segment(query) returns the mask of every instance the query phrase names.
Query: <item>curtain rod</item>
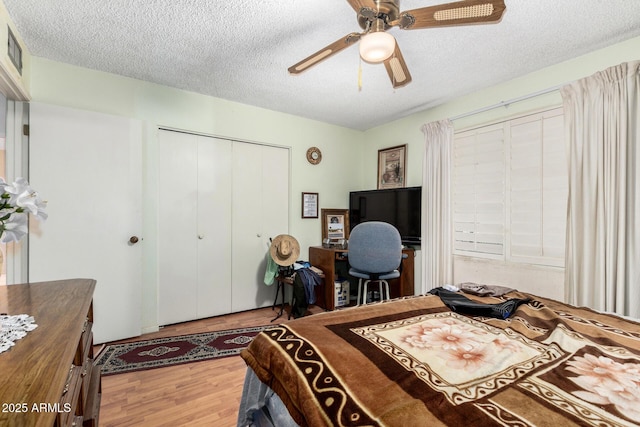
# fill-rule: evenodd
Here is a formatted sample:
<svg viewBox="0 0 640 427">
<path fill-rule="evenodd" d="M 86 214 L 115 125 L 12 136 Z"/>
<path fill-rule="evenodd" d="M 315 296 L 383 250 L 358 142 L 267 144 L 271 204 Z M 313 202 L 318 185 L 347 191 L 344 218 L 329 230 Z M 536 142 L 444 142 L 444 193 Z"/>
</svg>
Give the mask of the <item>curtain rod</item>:
<svg viewBox="0 0 640 427">
<path fill-rule="evenodd" d="M 555 86 L 536 92 L 526 95 L 511 99 L 507 101 L 502 101 L 496 104 L 491 105 L 484 107 L 465 113 L 464 113 L 448 118 L 452 121 L 456 120 L 477 114 L 494 109 L 508 106 L 511 104 L 532 98 L 556 91 L 565 85 L 564 84 Z"/>
</svg>

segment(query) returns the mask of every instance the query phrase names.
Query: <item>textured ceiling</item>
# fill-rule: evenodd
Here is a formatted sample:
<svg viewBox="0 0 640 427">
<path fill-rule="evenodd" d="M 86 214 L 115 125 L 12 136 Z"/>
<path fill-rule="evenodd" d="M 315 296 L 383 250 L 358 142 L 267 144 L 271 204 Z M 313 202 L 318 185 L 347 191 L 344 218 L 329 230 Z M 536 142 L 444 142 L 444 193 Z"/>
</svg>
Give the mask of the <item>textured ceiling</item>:
<svg viewBox="0 0 640 427">
<path fill-rule="evenodd" d="M 389 31 L 396 37 L 414 81 L 403 88 L 393 90 L 383 65 L 362 64 L 362 89 L 358 90 L 358 69 L 360 65 L 357 47 L 350 47 L 299 75 L 289 75 L 286 68 L 351 32 L 360 31 L 354 10 L 345 0 L 114 0 L 3 0 L 31 54 L 40 57 L 144 80 L 356 129 L 364 130 L 440 104 L 451 99 L 633 37 L 640 35 L 640 0 L 505 0 L 507 8 L 501 22 L 496 24 L 426 29 L 409 31 L 393 28 Z M 447 2 L 429 0 L 401 0 L 400 10 L 419 8 Z"/>
</svg>

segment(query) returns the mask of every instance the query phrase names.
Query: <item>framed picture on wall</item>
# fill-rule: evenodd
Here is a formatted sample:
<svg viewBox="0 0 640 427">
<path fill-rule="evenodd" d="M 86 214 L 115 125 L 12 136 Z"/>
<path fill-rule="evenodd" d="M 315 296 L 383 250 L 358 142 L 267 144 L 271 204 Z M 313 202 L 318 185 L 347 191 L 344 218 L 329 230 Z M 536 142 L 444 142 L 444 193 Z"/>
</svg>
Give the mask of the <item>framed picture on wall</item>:
<svg viewBox="0 0 640 427">
<path fill-rule="evenodd" d="M 407 145 L 404 145 L 378 150 L 377 189 L 398 188 L 405 187 L 406 179 L 406 165 Z"/>
<path fill-rule="evenodd" d="M 321 210 L 322 224 L 322 239 L 324 243 L 326 239 L 331 242 L 346 241 L 349 237 L 349 209 L 323 209 Z"/>
<path fill-rule="evenodd" d="M 319 197 L 317 193 L 302 192 L 302 218 L 318 218 L 318 199 Z"/>
</svg>

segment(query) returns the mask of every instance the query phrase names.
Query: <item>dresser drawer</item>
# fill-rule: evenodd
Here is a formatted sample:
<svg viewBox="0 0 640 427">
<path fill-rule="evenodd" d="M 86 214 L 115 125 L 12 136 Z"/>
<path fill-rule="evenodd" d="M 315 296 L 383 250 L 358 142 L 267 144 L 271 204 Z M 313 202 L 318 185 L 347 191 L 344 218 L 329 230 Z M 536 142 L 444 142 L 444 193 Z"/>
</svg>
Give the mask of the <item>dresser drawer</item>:
<svg viewBox="0 0 640 427">
<path fill-rule="evenodd" d="M 72 365 L 69 371 L 67 381 L 63 390 L 59 404 L 59 408 L 56 425 L 62 427 L 72 426 L 73 424 L 74 417 L 82 413 L 82 408 L 78 408 L 79 397 L 81 390 L 81 383 L 82 366 Z"/>
</svg>

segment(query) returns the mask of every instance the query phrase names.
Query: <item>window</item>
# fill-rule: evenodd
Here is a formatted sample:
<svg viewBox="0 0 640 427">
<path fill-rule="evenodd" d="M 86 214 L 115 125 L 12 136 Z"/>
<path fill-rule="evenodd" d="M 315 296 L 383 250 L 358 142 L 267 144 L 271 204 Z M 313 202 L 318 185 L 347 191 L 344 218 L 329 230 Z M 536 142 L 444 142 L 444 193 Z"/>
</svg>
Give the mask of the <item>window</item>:
<svg viewBox="0 0 640 427">
<path fill-rule="evenodd" d="M 458 133 L 454 141 L 453 197 L 454 254 L 544 265 L 560 266 L 564 265 L 564 249 L 566 218 L 567 179 L 562 108 L 548 111 Z"/>
<path fill-rule="evenodd" d="M 10 28 L 8 30 L 8 55 L 14 65 L 19 73 L 22 74 L 22 50 Z"/>
</svg>

